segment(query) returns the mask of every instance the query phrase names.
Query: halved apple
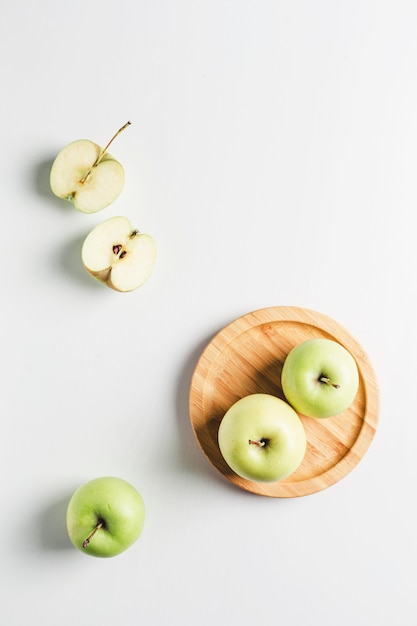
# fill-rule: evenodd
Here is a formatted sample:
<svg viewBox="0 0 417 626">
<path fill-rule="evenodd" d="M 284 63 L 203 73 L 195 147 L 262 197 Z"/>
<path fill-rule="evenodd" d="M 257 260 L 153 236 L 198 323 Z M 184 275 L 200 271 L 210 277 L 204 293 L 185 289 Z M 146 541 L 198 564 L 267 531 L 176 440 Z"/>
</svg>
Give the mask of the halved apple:
<svg viewBox="0 0 417 626">
<path fill-rule="evenodd" d="M 84 213 L 94 213 L 108 207 L 120 194 L 124 185 L 124 170 L 123 165 L 106 152 L 113 141 L 131 122 L 128 122 L 122 126 L 102 150 L 99 145 L 89 140 L 82 139 L 71 142 L 58 154 L 52 166 L 50 174 L 50 185 L 53 192 L 58 197 L 71 201 L 78 210 Z"/>
<path fill-rule="evenodd" d="M 151 274 L 156 260 L 156 246 L 153 237 L 144 233 L 140 233 L 137 229 L 133 228 L 129 219 L 122 216 L 116 216 L 108 219 L 97 225 L 87 236 L 82 247 L 82 262 L 87 272 L 100 281 L 116 291 L 123 292 L 133 291 L 145 283 Z"/>
</svg>

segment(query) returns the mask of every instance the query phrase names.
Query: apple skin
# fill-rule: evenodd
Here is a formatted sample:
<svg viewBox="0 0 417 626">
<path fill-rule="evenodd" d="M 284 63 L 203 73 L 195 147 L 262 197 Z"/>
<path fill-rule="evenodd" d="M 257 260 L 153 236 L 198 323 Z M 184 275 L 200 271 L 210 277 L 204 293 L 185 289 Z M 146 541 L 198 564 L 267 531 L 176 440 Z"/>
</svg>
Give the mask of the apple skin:
<svg viewBox="0 0 417 626">
<path fill-rule="evenodd" d="M 96 557 L 112 557 L 124 551 L 138 539 L 143 529 L 145 517 L 145 509 L 142 497 L 131 484 L 120 478 L 109 476 L 104 476 L 90 481 L 81 486 L 75 491 L 68 504 L 66 522 L 69 537 L 74 546 L 84 553 Z M 94 530 L 99 522 L 103 522 L 103 527 L 97 530 L 86 547 L 82 545 Z"/>
<path fill-rule="evenodd" d="M 284 362 L 281 377 L 281 386 L 286 399 L 296 411 L 306 416 L 317 418 L 327 418 L 341 413 L 351 405 L 357 393 L 359 382 L 359 376 L 356 361 L 347 349 L 337 342 L 326 338 L 315 338 L 303 342 L 294 347 L 287 356 Z M 332 384 L 320 379 L 328 379 Z"/>
<path fill-rule="evenodd" d="M 306 449 L 306 435 L 302 422 L 293 408 L 283 400 L 269 394 L 257 393 L 243 397 L 233 404 L 226 412 L 220 424 L 218 432 L 218 442 L 221 454 L 231 469 L 238 475 L 249 480 L 261 482 L 274 482 L 284 479 L 295 471 L 301 463 L 304 457 Z M 265 442 L 264 446 L 249 442 Z"/>
</svg>

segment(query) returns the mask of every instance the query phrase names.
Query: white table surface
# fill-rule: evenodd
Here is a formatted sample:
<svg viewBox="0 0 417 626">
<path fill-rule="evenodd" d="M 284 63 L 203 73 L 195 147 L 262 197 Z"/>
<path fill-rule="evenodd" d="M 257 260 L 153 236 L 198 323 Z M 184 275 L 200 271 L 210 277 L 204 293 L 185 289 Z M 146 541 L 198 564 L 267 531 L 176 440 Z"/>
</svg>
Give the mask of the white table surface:
<svg viewBox="0 0 417 626">
<path fill-rule="evenodd" d="M 416 578 L 416 353 L 417 349 L 415 216 L 417 204 L 417 4 L 412 0 L 301 0 L 75 1 L 68 3 L 18 1 L 4 6 L 0 23 L 2 154 L 2 434 L 0 439 L 2 519 L 0 546 L 2 578 L 1 623 L 6 626 L 221 625 L 282 623 L 288 626 L 413 626 L 417 623 Z M 204 345 L 225 325 L 251 310 L 276 305 L 297 305 L 317 310 L 337 320 L 359 340 L 373 362 L 382 393 L 378 431 L 365 458 L 347 477 L 327 490 L 305 497 L 285 500 L 255 496 L 234 487 L 211 466 L 196 443 L 189 420 L 188 395 L 191 376 Z M 147 514 L 144 532 L 135 546 L 114 559 L 91 559 L 71 547 L 65 530 L 65 510 L 70 495 L 82 482 L 111 473 L 132 482 L 144 496 Z M 88 138 L 102 144 L 129 118 L 132 123 L 111 150 L 126 168 L 126 186 L 118 201 L 100 213 L 85 216 L 49 192 L 49 170 L 56 153 L 73 139 Z M 80 244 L 93 225 L 120 213 L 157 240 L 158 261 L 150 281 L 137 292 L 121 295 L 96 283 L 80 266 Z"/>
</svg>

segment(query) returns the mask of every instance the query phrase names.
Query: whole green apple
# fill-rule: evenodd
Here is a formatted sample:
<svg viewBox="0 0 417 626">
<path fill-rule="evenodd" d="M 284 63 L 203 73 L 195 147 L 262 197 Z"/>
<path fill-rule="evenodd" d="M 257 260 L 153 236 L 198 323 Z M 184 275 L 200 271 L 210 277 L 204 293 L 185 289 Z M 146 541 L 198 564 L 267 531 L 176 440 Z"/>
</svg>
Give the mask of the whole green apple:
<svg viewBox="0 0 417 626">
<path fill-rule="evenodd" d="M 347 409 L 352 403 L 357 393 L 359 382 L 359 376 L 356 361 L 347 349 L 337 342 L 326 338 L 315 338 L 303 342 L 294 347 L 285 359 L 281 376 L 281 386 L 286 399 L 296 411 L 307 416 L 317 418 L 324 418 L 336 415 Z"/>
<path fill-rule="evenodd" d="M 273 482 L 281 480 L 293 473 L 301 463 L 304 457 L 306 448 L 306 435 L 302 422 L 293 408 L 286 402 L 270 394 L 256 393 L 242 398 L 233 404 L 224 415 L 218 429 L 218 442 L 222 456 L 231 469 L 240 476 L 250 480 L 264 482 Z"/>
<path fill-rule="evenodd" d="M 116 477 L 101 477 L 92 480 L 78 488 L 71 498 L 67 510 L 67 528 L 70 539 L 75 547 L 87 554 L 98 557 L 112 557 L 124 551 L 136 541 L 140 535 L 144 525 L 145 511 L 143 499 L 136 489 L 130 484 L 124 480 Z"/>
</svg>

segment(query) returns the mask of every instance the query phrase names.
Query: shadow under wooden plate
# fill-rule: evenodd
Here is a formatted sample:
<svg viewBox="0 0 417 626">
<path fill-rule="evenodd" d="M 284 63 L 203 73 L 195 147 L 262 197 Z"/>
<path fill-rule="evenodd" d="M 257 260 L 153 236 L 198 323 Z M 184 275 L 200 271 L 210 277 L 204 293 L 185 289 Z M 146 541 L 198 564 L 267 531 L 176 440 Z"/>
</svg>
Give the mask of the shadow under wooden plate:
<svg viewBox="0 0 417 626">
<path fill-rule="evenodd" d="M 304 308 L 277 306 L 258 310 L 238 318 L 219 332 L 203 351 L 192 376 L 189 398 L 190 418 L 196 438 L 203 452 L 216 469 L 235 485 L 252 493 L 273 497 L 296 497 L 312 494 L 333 485 L 349 473 L 364 456 L 375 434 L 379 416 L 379 391 L 375 373 L 368 357 L 357 341 L 337 322 L 321 313 Z M 280 382 L 283 363 L 290 350 L 301 341 L 317 337 L 322 337 L 335 340 L 345 347 L 355 358 L 359 372 L 359 388 L 355 400 L 347 410 L 336 416 L 319 420 L 299 415 L 306 430 L 307 448 L 303 462 L 293 474 L 282 481 L 271 483 L 255 482 L 239 477 L 226 464 L 219 450 L 217 435 L 220 422 L 228 408 L 240 398 L 253 393 L 268 393 L 284 399 Z"/>
</svg>

